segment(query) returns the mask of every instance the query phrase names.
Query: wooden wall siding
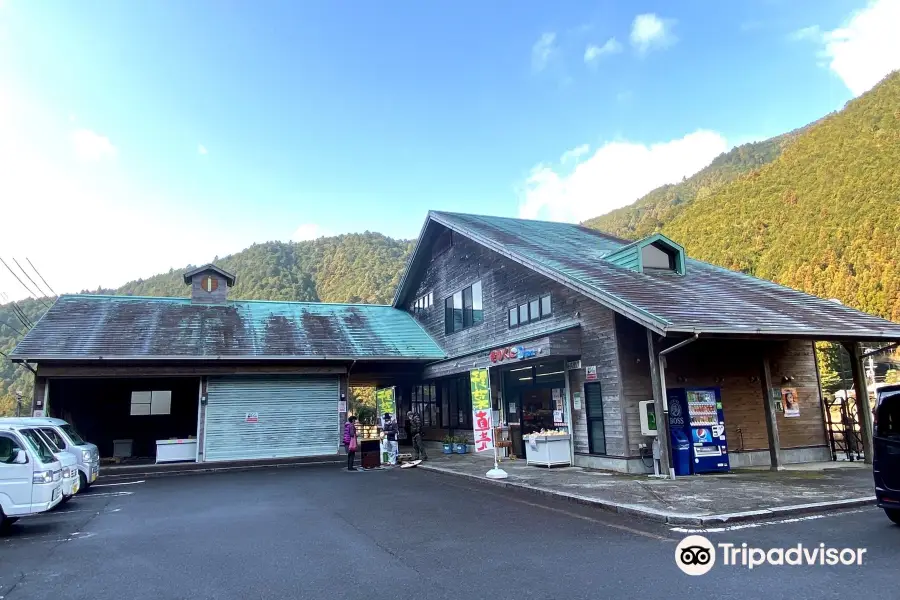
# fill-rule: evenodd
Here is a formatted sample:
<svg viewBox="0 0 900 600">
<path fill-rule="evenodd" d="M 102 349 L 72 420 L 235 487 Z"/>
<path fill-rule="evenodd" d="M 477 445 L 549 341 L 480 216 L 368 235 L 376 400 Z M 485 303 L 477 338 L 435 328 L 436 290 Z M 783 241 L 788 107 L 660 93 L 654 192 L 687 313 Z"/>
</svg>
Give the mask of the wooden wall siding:
<svg viewBox="0 0 900 600">
<path fill-rule="evenodd" d="M 31 408 L 32 412 L 24 416 L 31 416 L 34 410 L 47 410 L 43 403 L 47 381 L 46 377 L 36 376 L 33 391 L 33 395 Z M 27 410 L 27 400 L 23 398 L 22 404 L 23 410 Z"/>
<path fill-rule="evenodd" d="M 823 426 L 823 415 L 819 396 L 812 342 L 798 340 L 768 345 L 759 342 L 730 340 L 700 340 L 669 355 L 666 374 L 668 387 L 721 387 L 729 451 L 768 449 L 761 384 L 750 379 L 760 377 L 760 365 L 764 352 L 769 356 L 773 387 L 796 387 L 799 395 L 800 417 L 787 418 L 779 411 L 777 420 L 782 448 L 791 448 L 824 445 L 826 441 Z M 787 383 L 782 382 L 782 376 L 793 376 L 794 380 Z M 686 380 L 680 383 L 677 377 L 682 377 Z"/>
<path fill-rule="evenodd" d="M 646 329 L 642 326 L 617 314 L 616 319 L 616 328 L 622 377 L 622 397 L 629 456 L 639 456 L 639 443 L 652 443 L 652 438 L 643 436 L 640 429 L 639 401 L 653 400 L 653 394 Z"/>
<path fill-rule="evenodd" d="M 214 304 L 225 304 L 228 294 L 228 287 L 225 279 L 219 275 L 213 272 L 202 272 L 193 276 L 191 286 L 191 299 L 193 303 Z M 208 274 L 217 280 L 217 286 L 212 292 L 208 292 L 202 287 L 202 283 Z"/>
<path fill-rule="evenodd" d="M 480 348 L 502 346 L 505 340 L 535 337 L 568 324 L 579 323 L 581 327 L 581 357 L 583 365 L 597 365 L 603 392 L 608 455 L 624 456 L 626 444 L 621 408 L 618 360 L 616 348 L 614 313 L 594 301 L 485 248 L 455 233 L 452 247 L 440 255 L 428 265 L 419 279 L 416 291 L 402 308 L 410 310 L 416 299 L 429 292 L 434 293 L 434 306 L 413 315 L 449 356 L 456 357 Z M 482 285 L 484 304 L 484 323 L 446 336 L 444 325 L 444 299 L 480 279 Z M 511 329 L 508 325 L 508 309 L 548 293 L 552 295 L 553 313 L 551 317 Z M 573 412 L 575 452 L 588 453 L 587 430 L 584 409 Z M 570 392 L 583 392 L 584 372 L 570 371 Z M 461 361 L 457 371 L 472 368 Z M 438 376 L 437 370 L 429 369 L 428 376 Z M 451 366 L 458 361 L 448 361 Z"/>
</svg>

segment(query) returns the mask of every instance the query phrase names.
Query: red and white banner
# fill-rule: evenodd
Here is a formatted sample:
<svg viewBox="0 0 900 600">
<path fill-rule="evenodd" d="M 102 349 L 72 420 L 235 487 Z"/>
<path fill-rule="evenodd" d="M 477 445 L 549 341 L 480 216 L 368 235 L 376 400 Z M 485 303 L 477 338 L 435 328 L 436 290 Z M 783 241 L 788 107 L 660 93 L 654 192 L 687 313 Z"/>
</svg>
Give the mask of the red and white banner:
<svg viewBox="0 0 900 600">
<path fill-rule="evenodd" d="M 492 414 L 491 409 L 473 409 L 473 416 L 474 442 L 476 452 L 482 452 L 494 449 Z"/>
</svg>

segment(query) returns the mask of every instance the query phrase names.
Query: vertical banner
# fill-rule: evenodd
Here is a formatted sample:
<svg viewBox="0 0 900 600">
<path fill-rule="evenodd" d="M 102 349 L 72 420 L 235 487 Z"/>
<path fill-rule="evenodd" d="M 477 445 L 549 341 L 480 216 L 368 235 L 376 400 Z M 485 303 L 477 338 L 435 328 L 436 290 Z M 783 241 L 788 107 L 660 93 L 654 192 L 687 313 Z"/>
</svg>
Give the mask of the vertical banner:
<svg viewBox="0 0 900 600">
<path fill-rule="evenodd" d="M 395 390 L 394 386 L 389 388 L 384 388 L 376 389 L 376 411 L 378 422 L 383 425 L 383 415 L 386 413 L 390 413 L 396 421 L 399 417 L 396 413 Z"/>
<path fill-rule="evenodd" d="M 472 401 L 473 423 L 475 452 L 494 450 L 493 429 L 489 377 L 488 368 L 471 370 L 470 373 L 471 395 Z"/>
</svg>

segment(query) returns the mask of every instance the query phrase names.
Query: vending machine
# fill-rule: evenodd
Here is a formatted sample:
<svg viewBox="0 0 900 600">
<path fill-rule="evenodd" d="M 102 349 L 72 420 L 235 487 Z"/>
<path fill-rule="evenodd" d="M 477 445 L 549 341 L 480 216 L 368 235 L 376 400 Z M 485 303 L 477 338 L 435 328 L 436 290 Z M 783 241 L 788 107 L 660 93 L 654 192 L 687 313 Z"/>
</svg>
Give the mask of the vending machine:
<svg viewBox="0 0 900 600">
<path fill-rule="evenodd" d="M 670 430 L 681 430 L 691 442 L 691 467 L 692 473 L 721 472 L 730 470 L 725 432 L 725 425 L 719 388 L 679 388 L 667 390 Z"/>
</svg>

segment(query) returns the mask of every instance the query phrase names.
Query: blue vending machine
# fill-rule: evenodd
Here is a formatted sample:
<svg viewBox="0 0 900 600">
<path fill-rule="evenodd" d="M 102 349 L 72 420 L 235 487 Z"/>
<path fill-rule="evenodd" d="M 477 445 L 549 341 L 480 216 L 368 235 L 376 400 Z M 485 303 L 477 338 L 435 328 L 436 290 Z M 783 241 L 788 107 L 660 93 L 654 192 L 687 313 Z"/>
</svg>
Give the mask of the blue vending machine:
<svg viewBox="0 0 900 600">
<path fill-rule="evenodd" d="M 692 473 L 724 472 L 730 469 L 727 447 L 720 388 L 679 388 L 667 390 L 670 429 L 682 431 L 691 442 L 691 461 Z"/>
</svg>

